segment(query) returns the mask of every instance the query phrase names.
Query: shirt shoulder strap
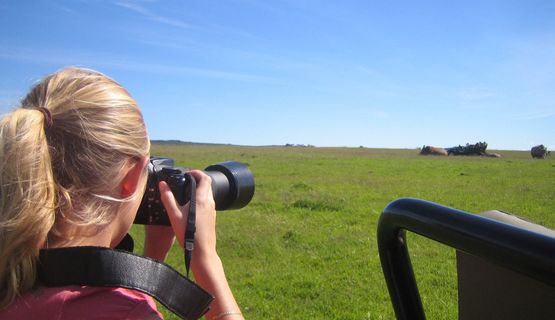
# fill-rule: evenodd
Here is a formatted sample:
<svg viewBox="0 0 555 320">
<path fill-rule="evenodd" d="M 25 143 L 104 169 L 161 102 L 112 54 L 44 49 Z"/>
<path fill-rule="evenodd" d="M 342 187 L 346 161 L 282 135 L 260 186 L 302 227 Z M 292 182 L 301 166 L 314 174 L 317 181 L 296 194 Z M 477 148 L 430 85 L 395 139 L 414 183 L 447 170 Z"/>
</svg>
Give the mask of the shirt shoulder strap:
<svg viewBox="0 0 555 320">
<path fill-rule="evenodd" d="M 206 291 L 167 265 L 154 260 L 133 254 L 129 252 L 100 247 L 68 247 L 64 248 L 42 249 L 40 252 L 38 268 L 38 277 L 42 284 L 49 287 L 76 285 L 119 287 L 137 290 L 152 296 L 172 312 L 184 319 L 198 319 L 207 312 L 210 304 L 214 298 Z"/>
</svg>

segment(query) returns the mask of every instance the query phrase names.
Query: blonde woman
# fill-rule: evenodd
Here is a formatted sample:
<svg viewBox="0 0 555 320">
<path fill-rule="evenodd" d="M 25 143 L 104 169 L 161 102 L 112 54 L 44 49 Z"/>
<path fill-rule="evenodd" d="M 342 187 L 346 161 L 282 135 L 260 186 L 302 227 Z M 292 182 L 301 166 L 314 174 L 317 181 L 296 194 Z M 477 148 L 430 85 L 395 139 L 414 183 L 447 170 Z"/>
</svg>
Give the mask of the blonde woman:
<svg viewBox="0 0 555 320">
<path fill-rule="evenodd" d="M 5 115 L 0 122 L 0 319 L 157 319 L 162 317 L 151 297 L 138 291 L 122 288 L 76 286 L 44 287 L 37 282 L 37 262 L 40 249 L 84 246 L 115 247 L 131 227 L 145 188 L 150 145 L 142 115 L 136 103 L 123 87 L 105 75 L 91 70 L 75 68 L 66 68 L 47 77 L 31 89 L 18 108 Z M 207 318 L 231 320 L 243 318 L 226 280 L 222 264 L 216 251 L 215 208 L 209 177 L 199 171 L 192 171 L 197 183 L 197 230 L 195 236 L 196 245 L 191 267 L 197 283 L 216 298 L 207 314 Z M 162 200 L 172 223 L 172 228 L 152 227 L 146 229 L 145 256 L 163 260 L 176 236 L 182 246 L 187 210 L 177 205 L 166 183 L 160 182 Z"/>
</svg>

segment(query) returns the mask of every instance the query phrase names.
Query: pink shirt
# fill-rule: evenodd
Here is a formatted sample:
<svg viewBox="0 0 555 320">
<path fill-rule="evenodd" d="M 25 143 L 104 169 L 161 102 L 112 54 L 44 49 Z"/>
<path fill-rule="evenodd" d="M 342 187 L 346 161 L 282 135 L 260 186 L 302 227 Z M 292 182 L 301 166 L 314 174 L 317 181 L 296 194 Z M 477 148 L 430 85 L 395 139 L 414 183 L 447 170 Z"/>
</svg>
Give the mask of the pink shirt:
<svg viewBox="0 0 555 320">
<path fill-rule="evenodd" d="M 0 311 L 0 319 L 12 319 L 16 320 L 39 319 L 49 320 L 102 319 L 122 319 L 153 320 L 163 319 L 162 315 L 158 312 L 154 301 L 150 296 L 138 291 L 122 288 L 75 286 L 66 286 L 64 287 L 41 287 L 25 294 L 6 309 Z"/>
</svg>

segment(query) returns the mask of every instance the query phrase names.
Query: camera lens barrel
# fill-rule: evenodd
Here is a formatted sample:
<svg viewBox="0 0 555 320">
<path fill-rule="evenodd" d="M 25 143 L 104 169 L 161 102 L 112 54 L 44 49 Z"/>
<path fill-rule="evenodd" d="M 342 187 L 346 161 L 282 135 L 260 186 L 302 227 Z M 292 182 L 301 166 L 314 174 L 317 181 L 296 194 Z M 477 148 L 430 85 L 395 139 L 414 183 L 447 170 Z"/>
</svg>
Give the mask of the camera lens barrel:
<svg viewBox="0 0 555 320">
<path fill-rule="evenodd" d="M 254 194 L 255 188 L 253 176 L 247 166 L 239 162 L 233 161 L 226 161 L 208 167 L 203 171 L 212 178 L 212 189 L 216 206 L 216 210 L 220 210 L 239 209 L 245 207 L 251 200 Z"/>
</svg>

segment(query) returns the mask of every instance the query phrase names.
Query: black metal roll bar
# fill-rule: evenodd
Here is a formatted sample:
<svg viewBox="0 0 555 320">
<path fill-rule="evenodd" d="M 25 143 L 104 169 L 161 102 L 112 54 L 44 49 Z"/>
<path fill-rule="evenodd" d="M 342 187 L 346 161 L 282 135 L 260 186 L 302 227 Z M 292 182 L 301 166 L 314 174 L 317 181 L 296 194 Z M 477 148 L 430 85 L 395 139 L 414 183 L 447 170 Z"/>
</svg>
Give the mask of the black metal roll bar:
<svg viewBox="0 0 555 320">
<path fill-rule="evenodd" d="M 397 319 L 426 319 L 412 268 L 406 242 L 405 231 L 410 231 L 472 255 L 477 256 L 503 267 L 520 273 L 555 287 L 555 238 L 474 214 L 418 199 L 403 198 L 391 202 L 384 210 L 379 219 L 377 235 L 380 260 Z"/>
</svg>

